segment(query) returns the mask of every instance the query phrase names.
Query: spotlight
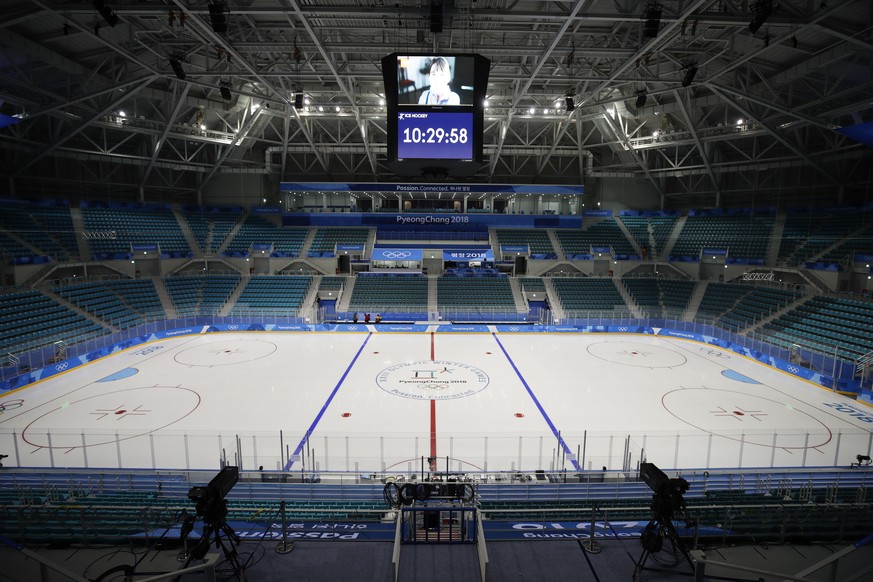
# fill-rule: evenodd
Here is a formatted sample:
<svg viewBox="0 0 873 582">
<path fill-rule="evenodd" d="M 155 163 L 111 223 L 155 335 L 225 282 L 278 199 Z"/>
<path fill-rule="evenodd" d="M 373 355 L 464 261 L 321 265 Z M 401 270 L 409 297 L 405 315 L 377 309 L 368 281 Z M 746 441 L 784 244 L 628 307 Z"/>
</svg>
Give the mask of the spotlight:
<svg viewBox="0 0 873 582">
<path fill-rule="evenodd" d="M 644 37 L 649 38 L 654 38 L 657 36 L 661 17 L 662 7 L 659 3 L 655 2 L 647 5 L 644 16 L 645 20 L 643 28 Z"/>
<path fill-rule="evenodd" d="M 566 108 L 567 112 L 573 112 L 575 108 L 574 100 L 572 96 L 567 96 L 565 99 Z"/>
<path fill-rule="evenodd" d="M 169 62 L 175 74 L 178 79 L 183 80 L 186 78 L 186 74 L 182 67 L 182 64 L 180 60 L 176 58 L 170 58 Z"/>
<path fill-rule="evenodd" d="M 641 109 L 646 106 L 647 98 L 647 90 L 641 90 L 636 93 L 637 97 L 636 102 L 636 108 Z"/>
<path fill-rule="evenodd" d="M 230 89 L 230 84 L 223 82 L 220 85 L 220 92 L 223 99 L 229 101 L 232 97 Z"/>
<path fill-rule="evenodd" d="M 227 31 L 227 15 L 229 14 L 229 10 L 223 0 L 211 0 L 208 6 L 212 28 L 218 34 L 224 35 Z"/>
<path fill-rule="evenodd" d="M 756 33 L 773 12 L 773 7 L 772 0 L 757 0 L 752 9 L 752 15 L 749 27 L 749 29 L 752 34 Z"/>
<path fill-rule="evenodd" d="M 430 6 L 430 33 L 443 33 L 443 6 L 441 0 L 432 0 Z"/>
<path fill-rule="evenodd" d="M 119 22 L 119 18 L 115 12 L 107 5 L 106 0 L 93 0 L 93 6 L 97 11 L 106 21 L 110 26 L 114 26 Z"/>
<path fill-rule="evenodd" d="M 682 81 L 682 87 L 688 87 L 692 83 L 697 72 L 697 68 L 696 65 L 691 65 L 686 72 L 684 77 Z"/>
<path fill-rule="evenodd" d="M 871 465 L 871 458 L 869 455 L 857 454 L 856 457 L 857 463 L 851 465 L 853 466 L 857 465 L 858 467 Z"/>
</svg>

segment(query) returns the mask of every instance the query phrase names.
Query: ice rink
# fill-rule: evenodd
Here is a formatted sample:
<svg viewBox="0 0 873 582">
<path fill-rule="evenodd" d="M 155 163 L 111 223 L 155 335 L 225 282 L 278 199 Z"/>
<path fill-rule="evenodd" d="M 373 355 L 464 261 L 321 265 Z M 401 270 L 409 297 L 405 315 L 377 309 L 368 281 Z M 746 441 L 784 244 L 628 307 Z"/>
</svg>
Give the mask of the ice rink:
<svg viewBox="0 0 873 582">
<path fill-rule="evenodd" d="M 362 330 L 354 333 L 233 332 L 192 335 L 140 345 L 0 397 L 0 446 L 7 466 L 112 468 L 215 469 L 223 461 L 251 470 L 261 467 L 294 471 L 418 472 L 427 457 L 437 458 L 437 467 L 466 472 L 611 469 L 632 468 L 643 457 L 663 468 L 848 466 L 857 453 L 871 454 L 873 410 L 848 398 L 729 351 L 691 341 L 637 334 L 459 333 L 388 333 Z"/>
</svg>

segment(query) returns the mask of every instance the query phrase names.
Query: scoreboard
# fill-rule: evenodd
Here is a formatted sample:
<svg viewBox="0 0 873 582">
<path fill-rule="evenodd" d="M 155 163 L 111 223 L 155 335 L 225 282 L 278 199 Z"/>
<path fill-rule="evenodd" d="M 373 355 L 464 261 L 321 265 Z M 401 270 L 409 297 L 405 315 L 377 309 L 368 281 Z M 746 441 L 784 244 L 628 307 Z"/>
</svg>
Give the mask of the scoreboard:
<svg viewBox="0 0 873 582">
<path fill-rule="evenodd" d="M 484 102 L 486 94 L 490 61 L 480 55 L 450 53 L 428 54 L 406 54 L 394 53 L 381 59 L 387 107 L 388 162 L 401 175 L 420 175 L 423 170 L 439 170 L 445 175 L 463 175 L 471 173 L 482 164 Z"/>
</svg>

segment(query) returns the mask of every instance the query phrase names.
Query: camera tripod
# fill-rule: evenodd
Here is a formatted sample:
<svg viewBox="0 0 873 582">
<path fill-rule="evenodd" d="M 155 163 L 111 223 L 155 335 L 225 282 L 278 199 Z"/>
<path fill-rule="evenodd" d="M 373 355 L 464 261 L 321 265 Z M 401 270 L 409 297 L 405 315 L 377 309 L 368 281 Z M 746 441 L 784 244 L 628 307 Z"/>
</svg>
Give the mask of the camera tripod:
<svg viewBox="0 0 873 582">
<path fill-rule="evenodd" d="M 677 573 L 665 568 L 646 567 L 645 565 L 649 557 L 661 550 L 665 541 L 669 541 L 674 550 L 682 554 L 691 569 L 687 575 L 692 575 L 694 568 L 694 564 L 679 536 L 672 522 L 672 516 L 655 515 L 645 527 L 641 535 L 641 540 L 644 550 L 635 564 L 633 581 L 639 582 L 643 570 L 672 573 Z"/>
<path fill-rule="evenodd" d="M 219 511 L 214 515 L 203 515 L 203 528 L 200 539 L 188 554 L 187 559 L 181 569 L 187 568 L 194 559 L 200 560 L 204 558 L 213 542 L 216 548 L 220 548 L 231 570 L 233 577 L 240 582 L 246 582 L 244 565 L 240 563 L 236 548 L 240 542 L 240 538 L 224 520 L 227 513 L 226 502 L 222 501 Z M 193 520 L 191 520 L 190 527 L 183 526 L 182 537 L 185 541 L 193 526 Z M 180 577 L 176 577 L 173 582 L 178 582 Z"/>
</svg>

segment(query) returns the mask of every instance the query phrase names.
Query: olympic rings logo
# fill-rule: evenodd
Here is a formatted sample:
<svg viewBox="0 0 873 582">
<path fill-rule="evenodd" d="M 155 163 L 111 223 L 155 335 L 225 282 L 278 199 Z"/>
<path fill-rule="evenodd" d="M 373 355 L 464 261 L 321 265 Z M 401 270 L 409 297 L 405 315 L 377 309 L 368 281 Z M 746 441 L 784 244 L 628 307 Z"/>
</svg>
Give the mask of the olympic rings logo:
<svg viewBox="0 0 873 582">
<path fill-rule="evenodd" d="M 60 372 L 65 370 L 69 367 L 69 363 L 68 362 L 64 362 L 55 366 L 55 370 Z"/>
<path fill-rule="evenodd" d="M 619 327 L 618 330 L 620 332 L 627 332 L 628 330 L 628 328 L 626 327 Z"/>
<path fill-rule="evenodd" d="M 412 253 L 409 251 L 387 251 L 382 254 L 383 258 L 392 259 L 401 259 L 410 257 Z"/>
<path fill-rule="evenodd" d="M 24 399 L 16 399 L 0 403 L 0 414 L 8 410 L 13 410 L 19 408 L 23 405 Z"/>
<path fill-rule="evenodd" d="M 787 369 L 790 372 L 794 374 L 797 374 L 800 370 L 798 367 L 794 366 L 788 366 Z"/>
<path fill-rule="evenodd" d="M 238 326 L 233 324 L 230 325 L 229 324 L 227 329 L 231 331 L 239 329 L 238 328 Z"/>
</svg>

